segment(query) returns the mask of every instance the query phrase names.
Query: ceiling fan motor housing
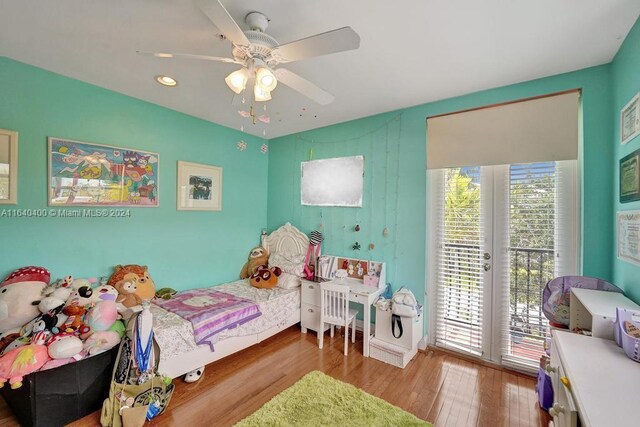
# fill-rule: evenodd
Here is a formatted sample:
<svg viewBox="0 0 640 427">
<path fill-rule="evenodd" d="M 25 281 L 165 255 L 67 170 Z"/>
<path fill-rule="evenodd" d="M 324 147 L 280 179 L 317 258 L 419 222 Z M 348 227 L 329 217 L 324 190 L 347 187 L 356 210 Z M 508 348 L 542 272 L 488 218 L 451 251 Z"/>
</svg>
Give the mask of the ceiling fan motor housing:
<svg viewBox="0 0 640 427">
<path fill-rule="evenodd" d="M 267 59 L 271 54 L 272 49 L 278 46 L 278 42 L 272 37 L 264 32 L 249 30 L 244 32 L 251 44 L 248 48 L 252 58 Z M 246 60 L 247 56 L 244 49 L 234 46 L 232 50 L 232 55 L 237 59 Z"/>
</svg>

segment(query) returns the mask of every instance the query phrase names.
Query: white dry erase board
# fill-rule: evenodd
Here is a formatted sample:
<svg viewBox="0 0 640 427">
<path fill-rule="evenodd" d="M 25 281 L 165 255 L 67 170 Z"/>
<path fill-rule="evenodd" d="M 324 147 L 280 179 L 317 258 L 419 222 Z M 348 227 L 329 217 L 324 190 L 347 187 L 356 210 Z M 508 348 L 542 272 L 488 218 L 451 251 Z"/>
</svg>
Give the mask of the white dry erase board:
<svg viewBox="0 0 640 427">
<path fill-rule="evenodd" d="M 301 205 L 316 206 L 362 207 L 364 174 L 364 156 L 345 157 L 307 161 L 301 163 Z"/>
</svg>

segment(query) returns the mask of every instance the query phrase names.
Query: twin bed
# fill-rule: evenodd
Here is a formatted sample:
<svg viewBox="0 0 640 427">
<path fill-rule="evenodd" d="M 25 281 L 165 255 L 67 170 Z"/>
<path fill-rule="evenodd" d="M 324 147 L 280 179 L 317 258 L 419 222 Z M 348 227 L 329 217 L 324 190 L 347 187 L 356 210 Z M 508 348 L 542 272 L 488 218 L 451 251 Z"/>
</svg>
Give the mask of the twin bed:
<svg viewBox="0 0 640 427">
<path fill-rule="evenodd" d="M 239 280 L 210 288 L 256 303 L 261 315 L 231 328 L 217 332 L 209 344 L 196 344 L 193 323 L 177 314 L 155 304 L 150 307 L 154 317 L 155 338 L 160 348 L 159 372 L 175 378 L 203 366 L 258 343 L 300 322 L 301 292 L 300 286 L 293 289 L 260 289 L 252 287 L 247 280 Z M 310 243 L 307 236 L 289 223 L 287 223 L 269 235 L 263 238 L 262 245 L 268 249 L 271 254 L 282 254 L 304 256 Z"/>
</svg>

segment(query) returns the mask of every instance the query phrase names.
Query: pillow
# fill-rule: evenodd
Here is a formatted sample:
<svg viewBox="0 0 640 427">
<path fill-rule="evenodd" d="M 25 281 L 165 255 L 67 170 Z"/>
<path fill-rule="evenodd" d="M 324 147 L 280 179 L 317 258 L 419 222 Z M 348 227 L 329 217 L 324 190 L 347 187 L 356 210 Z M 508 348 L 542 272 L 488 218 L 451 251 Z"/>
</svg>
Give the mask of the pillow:
<svg viewBox="0 0 640 427">
<path fill-rule="evenodd" d="M 271 254 L 269 258 L 269 267 L 275 266 L 280 267 L 283 272 L 295 275 L 299 277 L 303 277 L 305 255 L 301 254 L 296 254 L 284 252 L 277 252 Z"/>
<path fill-rule="evenodd" d="M 301 286 L 301 278 L 295 275 L 283 272 L 279 278 L 278 277 L 278 282 L 277 287 L 283 289 L 293 289 L 297 288 Z"/>
</svg>

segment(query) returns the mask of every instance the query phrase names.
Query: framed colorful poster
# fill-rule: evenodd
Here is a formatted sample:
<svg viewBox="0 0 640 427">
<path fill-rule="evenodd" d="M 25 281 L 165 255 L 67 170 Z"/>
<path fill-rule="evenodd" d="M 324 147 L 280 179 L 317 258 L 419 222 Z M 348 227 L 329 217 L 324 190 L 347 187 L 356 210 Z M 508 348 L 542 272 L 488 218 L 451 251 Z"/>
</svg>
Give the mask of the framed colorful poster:
<svg viewBox="0 0 640 427">
<path fill-rule="evenodd" d="M 138 150 L 50 137 L 48 141 L 49 163 L 48 202 L 50 206 L 97 206 L 158 207 L 159 154 Z"/>
<path fill-rule="evenodd" d="M 625 203 L 633 201 L 640 200 L 640 148 L 634 152 L 624 157 L 620 161 L 620 194 L 619 198 L 621 203 Z"/>
<path fill-rule="evenodd" d="M 617 254 L 619 258 L 637 265 L 640 265 L 640 211 L 622 211 L 617 213 Z"/>
<path fill-rule="evenodd" d="M 625 144 L 640 134 L 640 91 L 624 106 L 621 112 L 621 144 Z"/>
<path fill-rule="evenodd" d="M 214 166 L 178 161 L 177 186 L 177 210 L 221 211 L 222 191 L 222 168 Z"/>
</svg>

